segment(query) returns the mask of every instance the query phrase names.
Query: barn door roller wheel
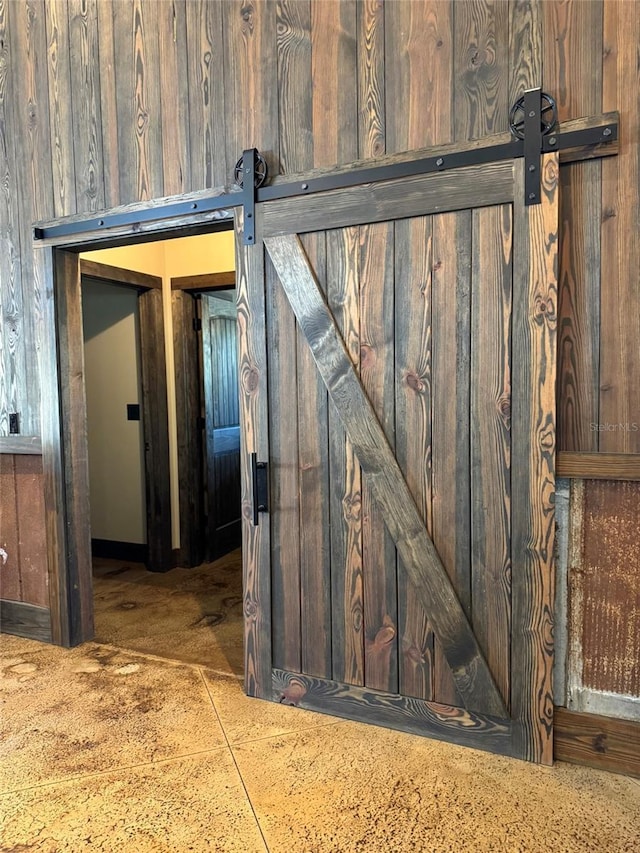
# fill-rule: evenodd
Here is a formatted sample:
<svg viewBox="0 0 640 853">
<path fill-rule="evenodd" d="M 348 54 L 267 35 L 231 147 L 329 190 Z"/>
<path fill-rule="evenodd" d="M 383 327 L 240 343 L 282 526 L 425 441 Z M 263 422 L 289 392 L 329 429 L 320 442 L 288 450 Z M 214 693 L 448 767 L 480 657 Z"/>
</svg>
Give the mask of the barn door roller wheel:
<svg viewBox="0 0 640 853">
<path fill-rule="evenodd" d="M 254 186 L 256 189 L 262 186 L 268 178 L 268 167 L 265 159 L 257 150 L 253 149 L 254 153 L 253 171 L 254 175 Z M 249 160 L 245 165 L 245 152 L 236 163 L 234 171 L 234 180 L 237 185 L 242 188 L 244 187 L 245 174 L 249 175 L 251 171 L 251 163 Z"/>
<path fill-rule="evenodd" d="M 540 131 L 543 136 L 552 133 L 557 123 L 558 116 L 556 103 L 553 97 L 546 93 L 540 92 Z M 527 115 L 525 107 L 525 96 L 522 96 L 512 105 L 509 116 L 510 129 L 513 136 L 517 139 L 521 140 L 525 138 L 525 127 Z"/>
</svg>

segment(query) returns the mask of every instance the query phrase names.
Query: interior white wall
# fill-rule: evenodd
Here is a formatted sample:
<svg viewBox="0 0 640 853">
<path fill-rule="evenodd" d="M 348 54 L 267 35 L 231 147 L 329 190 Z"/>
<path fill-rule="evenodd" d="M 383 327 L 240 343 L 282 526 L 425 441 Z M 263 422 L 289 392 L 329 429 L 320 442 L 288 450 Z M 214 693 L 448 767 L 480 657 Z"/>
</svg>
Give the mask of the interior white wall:
<svg viewBox="0 0 640 853">
<path fill-rule="evenodd" d="M 171 278 L 229 271 L 235 269 L 234 231 L 223 231 L 214 233 L 94 251 L 81 254 L 81 258 L 121 268 L 154 275 L 162 278 L 165 340 L 170 480 L 172 548 L 180 548 L 179 491 L 177 437 L 175 372 L 171 305 Z M 94 496 L 92 487 L 91 499 L 93 504 Z"/>
<path fill-rule="evenodd" d="M 96 281 L 84 283 L 82 296 L 85 349 L 85 363 L 91 506 L 91 534 L 93 538 L 146 544 L 146 523 L 143 434 L 141 421 L 128 421 L 127 404 L 141 402 L 141 390 L 139 352 L 139 321 L 137 291 Z"/>
</svg>

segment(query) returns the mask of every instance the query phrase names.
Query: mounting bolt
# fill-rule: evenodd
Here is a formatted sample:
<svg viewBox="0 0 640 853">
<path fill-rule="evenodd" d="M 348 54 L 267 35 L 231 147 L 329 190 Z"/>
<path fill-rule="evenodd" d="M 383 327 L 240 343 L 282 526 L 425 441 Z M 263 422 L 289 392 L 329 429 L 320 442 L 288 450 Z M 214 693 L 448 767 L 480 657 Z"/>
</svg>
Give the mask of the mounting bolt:
<svg viewBox="0 0 640 853">
<path fill-rule="evenodd" d="M 612 132 L 611 128 L 607 127 L 603 129 L 603 136 L 609 136 L 613 133 Z"/>
<path fill-rule="evenodd" d="M 436 165 L 438 166 L 442 166 L 444 163 L 444 162 L 443 158 L 438 158 L 436 161 Z"/>
<path fill-rule="evenodd" d="M 549 145 L 555 145 L 557 140 L 555 136 L 551 136 L 548 141 L 549 143 Z"/>
<path fill-rule="evenodd" d="M 528 198 L 530 199 L 528 200 L 533 200 L 536 198 L 536 194 L 534 193 L 529 193 Z"/>
<path fill-rule="evenodd" d="M 536 166 L 532 164 L 528 166 L 528 170 L 530 173 L 535 172 L 536 168 Z"/>
<path fill-rule="evenodd" d="M 535 112 L 534 110 L 530 110 L 528 115 L 532 118 L 535 117 Z"/>
<path fill-rule="evenodd" d="M 308 188 L 308 183 L 304 183 L 301 185 L 301 189 L 304 191 L 306 191 Z"/>
</svg>

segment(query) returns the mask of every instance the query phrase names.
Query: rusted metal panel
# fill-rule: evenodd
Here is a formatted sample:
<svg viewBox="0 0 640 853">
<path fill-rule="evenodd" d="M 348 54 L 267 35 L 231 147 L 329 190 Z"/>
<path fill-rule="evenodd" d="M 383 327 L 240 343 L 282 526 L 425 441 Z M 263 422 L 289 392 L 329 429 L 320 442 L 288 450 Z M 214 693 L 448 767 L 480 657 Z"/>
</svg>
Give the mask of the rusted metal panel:
<svg viewBox="0 0 640 853">
<path fill-rule="evenodd" d="M 582 683 L 585 688 L 636 697 L 640 694 L 640 482 L 586 480 L 584 491 L 583 549 L 582 558 Z"/>
</svg>

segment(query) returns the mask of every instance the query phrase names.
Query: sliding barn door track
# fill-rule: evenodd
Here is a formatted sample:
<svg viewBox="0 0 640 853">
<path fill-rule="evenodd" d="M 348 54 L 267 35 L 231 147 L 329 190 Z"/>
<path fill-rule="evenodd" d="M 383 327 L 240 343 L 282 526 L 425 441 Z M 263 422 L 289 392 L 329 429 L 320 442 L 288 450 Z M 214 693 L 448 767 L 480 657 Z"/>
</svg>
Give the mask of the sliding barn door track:
<svg viewBox="0 0 640 853">
<path fill-rule="evenodd" d="M 35 240 L 59 239 L 87 232 L 133 225 L 139 223 L 206 213 L 242 206 L 244 210 L 244 245 L 255 243 L 255 205 L 262 202 L 341 189 L 363 184 L 403 178 L 519 158 L 525 158 L 525 205 L 539 204 L 541 189 L 540 154 L 573 149 L 592 150 L 597 157 L 601 146 L 618 140 L 618 113 L 596 119 L 581 121 L 582 126 L 576 129 L 557 128 L 557 112 L 554 98 L 537 88 L 529 90 L 510 108 L 510 140 L 486 145 L 487 139 L 443 148 L 441 153 L 379 165 L 359 165 L 340 171 L 307 179 L 264 186 L 268 176 L 266 160 L 255 148 L 245 150 L 235 167 L 234 178 L 237 186 L 230 192 L 196 200 L 182 201 L 144 210 L 127 210 L 93 218 L 34 227 Z"/>
</svg>

